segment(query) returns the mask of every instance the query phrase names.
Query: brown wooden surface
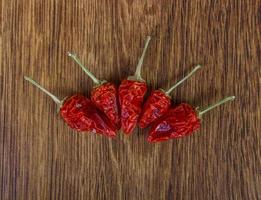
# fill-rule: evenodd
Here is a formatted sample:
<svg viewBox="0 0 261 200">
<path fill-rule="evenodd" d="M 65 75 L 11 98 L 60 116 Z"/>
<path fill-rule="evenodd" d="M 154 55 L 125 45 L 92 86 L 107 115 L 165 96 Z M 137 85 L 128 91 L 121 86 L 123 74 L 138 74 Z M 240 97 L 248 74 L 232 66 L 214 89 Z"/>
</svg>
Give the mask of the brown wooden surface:
<svg viewBox="0 0 261 200">
<path fill-rule="evenodd" d="M 168 199 L 261 199 L 261 160 L 260 155 L 261 121 L 260 74 L 261 60 L 260 49 L 261 37 L 260 33 L 261 3 L 257 0 L 193 0 L 189 1 L 129 0 L 112 1 L 108 0 L 73 0 L 69 1 L 55 0 L 1 0 L 1 24 L 0 125 L 0 199 L 121 199 L 149 200 Z M 76 52 L 97 76 L 118 83 L 134 71 L 147 35 L 152 35 L 152 40 L 145 61 L 142 74 L 152 88 L 159 87 L 166 88 L 179 79 L 196 64 L 200 63 L 205 67 L 172 94 L 175 103 L 186 101 L 199 106 L 207 105 L 228 95 L 235 95 L 237 100 L 206 114 L 200 131 L 192 136 L 159 144 L 151 145 L 146 142 L 146 130 L 136 130 L 133 135 L 126 137 L 120 133 L 115 141 L 101 136 L 90 134 L 79 134 L 69 129 L 56 113 L 56 106 L 48 97 L 23 80 L 23 75 L 29 75 L 61 98 L 80 91 L 88 96 L 93 84 L 80 68 L 65 55 L 68 50 Z"/>
</svg>

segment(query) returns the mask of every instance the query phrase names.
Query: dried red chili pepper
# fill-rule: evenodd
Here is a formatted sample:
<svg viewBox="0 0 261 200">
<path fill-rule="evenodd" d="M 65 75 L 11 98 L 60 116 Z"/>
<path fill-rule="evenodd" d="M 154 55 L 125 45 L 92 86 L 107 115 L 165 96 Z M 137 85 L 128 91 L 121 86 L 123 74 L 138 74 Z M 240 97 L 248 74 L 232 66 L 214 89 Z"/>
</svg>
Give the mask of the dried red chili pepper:
<svg viewBox="0 0 261 200">
<path fill-rule="evenodd" d="M 190 77 L 199 69 L 202 67 L 198 65 L 188 74 L 181 80 L 171 87 L 170 89 L 166 90 L 161 89 L 153 91 L 149 97 L 148 98 L 144 105 L 141 116 L 139 122 L 139 127 L 144 128 L 151 124 L 151 123 L 155 121 L 162 116 L 167 112 L 171 104 L 171 100 L 170 93 L 181 84 Z"/>
<path fill-rule="evenodd" d="M 56 96 L 52 94 L 33 80 L 30 78 L 25 76 L 24 78 L 31 83 L 37 87 L 52 98 L 59 108 L 59 112 L 62 117 L 69 127 L 75 130 L 80 132 L 85 131 L 90 131 L 95 133 L 99 133 L 109 137 L 113 137 L 116 136 L 116 131 L 114 127 L 103 113 L 97 109 L 93 103 L 89 99 L 84 96 L 80 94 L 76 94 L 70 97 L 63 100 L 59 100 Z"/>
<path fill-rule="evenodd" d="M 234 96 L 230 96 L 220 101 L 219 102 L 209 106 L 207 108 L 200 110 L 194 108 L 190 105 L 186 103 L 182 103 L 179 105 L 169 110 L 166 115 L 165 115 L 160 119 L 153 124 L 151 129 L 149 133 L 148 141 L 151 142 L 157 142 L 164 141 L 170 139 L 182 137 L 189 135 L 196 131 L 200 128 L 202 115 L 209 111 L 210 110 L 226 102 L 234 100 L 235 98 Z"/>
<path fill-rule="evenodd" d="M 81 62 L 79 58 L 74 54 L 70 53 L 67 54 L 76 61 L 87 75 L 91 78 L 95 85 L 92 90 L 91 93 L 91 100 L 100 110 L 104 112 L 106 116 L 110 119 L 111 123 L 115 125 L 116 126 L 118 130 L 120 127 L 120 120 L 118 106 L 118 100 L 117 87 L 112 83 L 108 82 L 105 80 L 100 80 L 95 77 Z"/>
<path fill-rule="evenodd" d="M 137 123 L 139 115 L 141 111 L 141 108 L 144 96 L 147 90 L 147 86 L 146 82 L 142 79 L 141 74 L 141 68 L 149 42 L 151 38 L 147 37 L 146 43 L 141 57 L 137 66 L 135 74 L 122 81 L 119 87 L 119 99 L 121 111 L 121 127 L 124 133 L 126 134 L 130 134 L 134 129 Z"/>
</svg>

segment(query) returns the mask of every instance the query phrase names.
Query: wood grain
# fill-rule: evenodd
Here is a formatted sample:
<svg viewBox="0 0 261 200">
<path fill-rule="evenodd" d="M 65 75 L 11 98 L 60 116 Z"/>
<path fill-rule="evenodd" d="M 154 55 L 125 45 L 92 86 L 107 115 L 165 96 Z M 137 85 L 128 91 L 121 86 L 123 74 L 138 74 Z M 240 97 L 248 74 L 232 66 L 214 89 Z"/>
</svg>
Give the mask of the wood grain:
<svg viewBox="0 0 261 200">
<path fill-rule="evenodd" d="M 261 100 L 260 95 L 261 87 L 261 28 L 261 2 L 257 0 L 193 0 L 189 1 L 157 0 L 73 0 L 69 1 L 55 0 L 2 0 L 1 4 L 0 115 L 0 199 L 100 199 L 133 199 L 138 200 L 183 199 L 261 199 Z M 192 136 L 159 144 L 151 145 L 146 142 L 147 130 L 136 130 L 133 135 L 126 137 L 120 133 L 116 140 L 109 140 L 101 136 L 90 134 L 78 134 L 67 127 L 57 114 L 55 104 L 46 96 L 23 80 L 23 75 L 29 75 L 61 98 L 80 91 L 88 96 L 93 84 L 80 68 L 67 57 L 66 51 L 76 52 L 95 74 L 100 78 L 109 80 L 119 84 L 120 80 L 133 73 L 147 35 L 152 35 L 152 41 L 145 60 L 142 74 L 149 84 L 151 89 L 159 87 L 166 88 L 179 79 L 196 64 L 201 64 L 205 67 L 188 81 L 172 93 L 174 103 L 186 101 L 196 106 L 207 105 L 228 95 L 235 95 L 238 99 L 205 115 L 200 131 Z"/>
</svg>

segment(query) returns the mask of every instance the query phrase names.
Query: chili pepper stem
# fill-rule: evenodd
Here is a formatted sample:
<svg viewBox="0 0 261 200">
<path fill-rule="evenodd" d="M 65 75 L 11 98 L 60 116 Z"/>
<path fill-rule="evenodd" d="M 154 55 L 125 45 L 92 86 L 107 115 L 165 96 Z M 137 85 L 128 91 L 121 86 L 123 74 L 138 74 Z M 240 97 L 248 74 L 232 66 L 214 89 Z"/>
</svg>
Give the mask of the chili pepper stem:
<svg viewBox="0 0 261 200">
<path fill-rule="evenodd" d="M 169 89 L 164 93 L 169 96 L 170 93 L 181 84 L 189 78 L 198 70 L 202 67 L 201 65 L 197 65 L 192 71 L 187 74 L 184 78 L 179 81 Z"/>
<path fill-rule="evenodd" d="M 24 76 L 24 79 L 28 81 L 32 84 L 38 88 L 46 94 L 51 97 L 56 104 L 58 104 L 58 106 L 61 106 L 62 105 L 62 101 L 60 100 L 54 95 L 47 90 L 32 79 L 30 77 Z"/>
<path fill-rule="evenodd" d="M 151 39 L 151 38 L 149 35 L 146 40 L 145 45 L 143 50 L 142 55 L 140 58 L 137 66 L 136 69 L 134 76 L 131 76 L 127 79 L 135 80 L 144 81 L 141 76 L 141 70 L 144 59 L 149 43 Z"/>
<path fill-rule="evenodd" d="M 219 101 L 218 102 L 211 105 L 205 108 L 206 109 L 199 110 L 199 114 L 198 112 L 199 117 L 200 117 L 207 112 L 215 108 L 216 107 L 221 105 L 229 101 L 233 101 L 235 98 L 235 96 L 231 96 L 227 97 Z"/>
<path fill-rule="evenodd" d="M 93 73 L 90 72 L 87 68 L 88 67 L 85 67 L 77 56 L 78 55 L 68 52 L 68 56 L 72 58 L 82 69 L 93 81 L 96 85 L 99 85 L 105 82 L 103 81 L 102 81 L 96 78 L 93 74 Z"/>
</svg>

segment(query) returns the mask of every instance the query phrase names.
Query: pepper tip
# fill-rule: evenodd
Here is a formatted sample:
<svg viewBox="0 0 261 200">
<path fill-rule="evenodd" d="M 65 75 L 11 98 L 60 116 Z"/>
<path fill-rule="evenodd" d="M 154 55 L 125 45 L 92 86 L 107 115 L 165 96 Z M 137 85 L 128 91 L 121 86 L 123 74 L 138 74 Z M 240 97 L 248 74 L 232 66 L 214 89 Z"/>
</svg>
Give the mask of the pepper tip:
<svg viewBox="0 0 261 200">
<path fill-rule="evenodd" d="M 152 136 L 150 135 L 147 139 L 148 142 L 150 143 L 154 143 L 155 142 Z"/>
</svg>

